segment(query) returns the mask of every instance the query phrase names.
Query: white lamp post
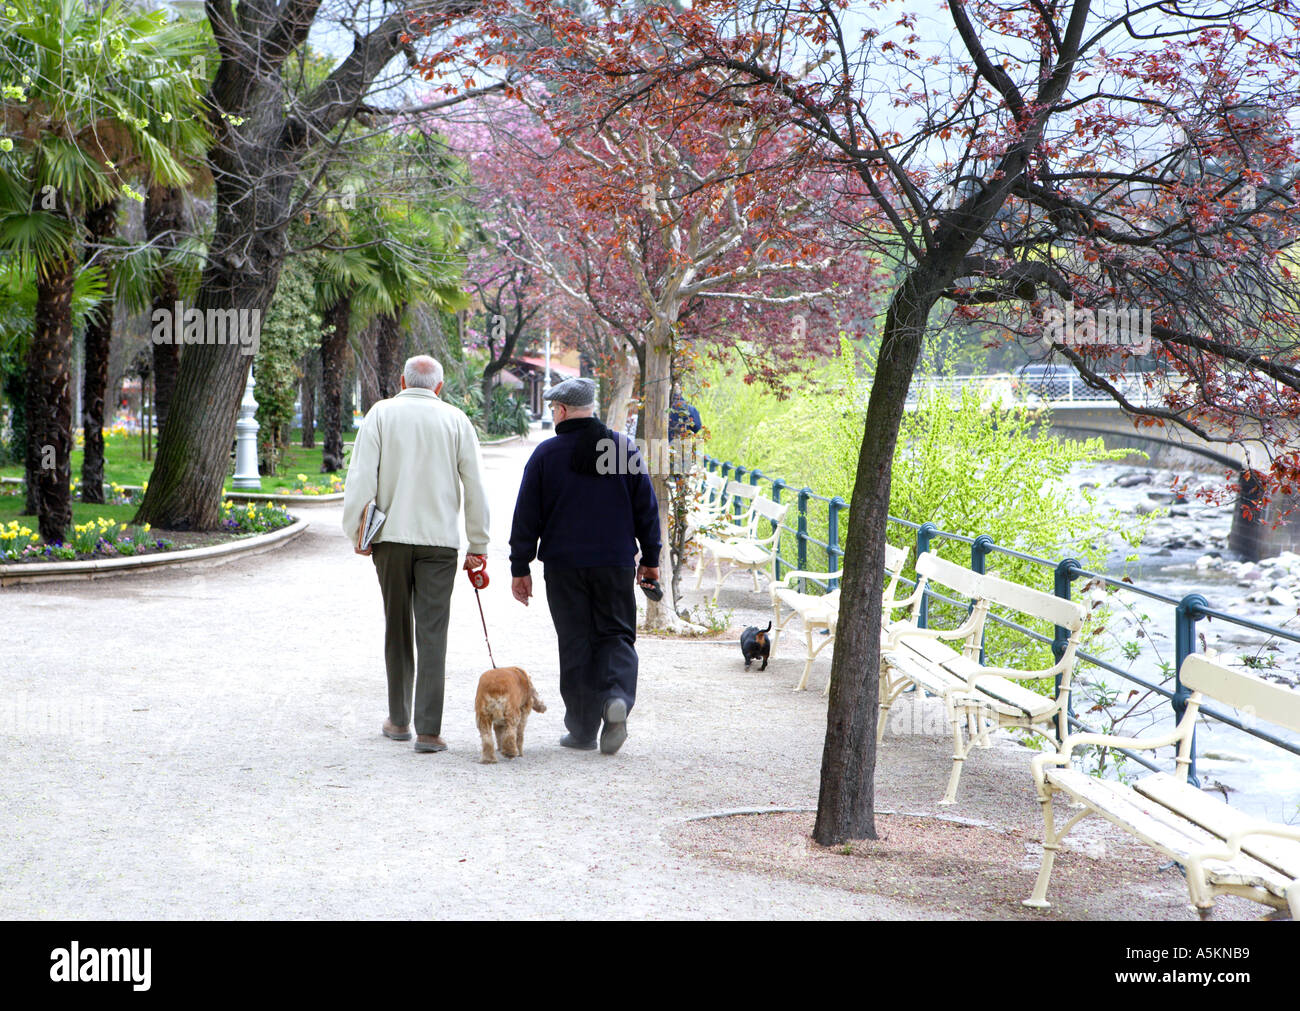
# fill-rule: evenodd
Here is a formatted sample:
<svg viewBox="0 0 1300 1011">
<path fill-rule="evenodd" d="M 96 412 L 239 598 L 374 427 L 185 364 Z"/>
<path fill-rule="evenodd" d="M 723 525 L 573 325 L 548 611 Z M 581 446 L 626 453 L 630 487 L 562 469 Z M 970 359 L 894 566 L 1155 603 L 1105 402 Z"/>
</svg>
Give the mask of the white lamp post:
<svg viewBox="0 0 1300 1011">
<path fill-rule="evenodd" d="M 258 405 L 254 397 L 255 380 L 250 368 L 245 390 L 240 407 L 240 416 L 237 421 L 236 468 L 232 486 L 238 489 L 251 490 L 262 490 L 258 467 L 257 434 L 260 427 L 254 416 Z"/>
<path fill-rule="evenodd" d="M 546 330 L 544 349 L 545 361 L 545 370 L 544 393 L 549 391 L 551 387 L 551 344 L 550 331 L 548 322 Z M 550 401 L 544 398 L 541 420 L 541 428 L 550 429 L 553 423 Z"/>
</svg>

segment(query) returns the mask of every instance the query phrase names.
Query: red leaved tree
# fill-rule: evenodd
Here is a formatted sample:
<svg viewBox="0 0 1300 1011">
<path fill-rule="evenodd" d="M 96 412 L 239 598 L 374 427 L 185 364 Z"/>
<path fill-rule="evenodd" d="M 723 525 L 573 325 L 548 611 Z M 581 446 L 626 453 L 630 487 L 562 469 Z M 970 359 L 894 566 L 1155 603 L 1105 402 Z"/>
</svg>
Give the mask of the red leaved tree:
<svg viewBox="0 0 1300 1011">
<path fill-rule="evenodd" d="M 790 154 L 834 174 L 862 245 L 895 269 L 853 489 L 815 839 L 824 844 L 875 835 L 873 794 L 883 559 L 892 460 L 907 389 L 927 330 L 941 308 L 993 321 L 1047 343 L 1142 423 L 1179 426 L 1212 441 L 1257 441 L 1269 451 L 1256 476 L 1267 486 L 1292 488 L 1300 477 L 1295 418 L 1300 407 L 1296 292 L 1286 251 L 1296 233 L 1295 133 L 1288 114 L 1298 103 L 1296 5 L 1288 0 L 1114 8 L 1083 0 L 1004 5 L 978 0 L 951 0 L 942 11 L 875 0 L 868 15 L 840 0 L 796 0 L 780 5 L 699 0 L 689 12 L 658 4 L 620 15 L 608 3 L 603 24 L 585 23 L 558 4 L 535 2 L 507 17 L 507 2 L 491 6 L 496 22 L 536 25 L 534 44 L 558 38 L 546 57 L 565 74 L 604 75 L 608 86 L 565 97 L 601 124 L 639 117 L 671 135 L 694 120 L 778 124 L 801 133 Z M 1156 368 L 1145 373 L 1145 395 L 1136 399 L 1116 379 L 1133 349 L 1101 349 L 1042 326 L 1050 304 L 1148 310 Z M 856 209 L 865 192 L 871 212 Z"/>
<path fill-rule="evenodd" d="M 502 3 L 480 10 L 481 33 L 456 39 L 456 47 L 430 62 L 430 72 L 455 58 L 489 64 L 506 60 L 527 83 L 507 89 L 554 136 L 554 150 L 536 151 L 530 166 L 517 168 L 537 180 L 544 197 L 515 210 L 510 229 L 522 239 L 514 254 L 537 268 L 573 301 L 582 303 L 615 334 L 630 334 L 643 368 L 641 435 L 650 449 L 664 545 L 670 544 L 671 482 L 666 466 L 656 466 L 660 447 L 666 447 L 674 361 L 684 342 L 698 339 L 717 349 L 744 343 L 760 371 L 772 378 L 782 364 L 832 349 L 836 338 L 834 303 L 858 296 L 871 274 L 833 256 L 835 222 L 822 205 L 826 196 L 823 177 L 804 170 L 792 127 L 725 104 L 703 104 L 684 117 L 668 92 L 651 91 L 632 104 L 624 101 L 623 84 L 600 69 L 605 47 L 592 25 L 568 12 L 545 11 L 541 20 L 523 26 Z M 672 592 L 647 606 L 650 627 L 683 627 Z M 742 306 L 751 311 L 741 325 Z"/>
</svg>

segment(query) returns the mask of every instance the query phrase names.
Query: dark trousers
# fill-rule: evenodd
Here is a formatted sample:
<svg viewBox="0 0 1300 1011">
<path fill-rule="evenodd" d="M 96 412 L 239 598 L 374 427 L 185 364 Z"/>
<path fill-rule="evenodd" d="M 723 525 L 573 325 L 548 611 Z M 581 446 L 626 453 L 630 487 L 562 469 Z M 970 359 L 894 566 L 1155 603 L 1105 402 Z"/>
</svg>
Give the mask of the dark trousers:
<svg viewBox="0 0 1300 1011">
<path fill-rule="evenodd" d="M 458 552 L 452 548 L 382 542 L 374 545 L 372 556 L 383 596 L 385 615 L 385 661 L 388 685 L 389 719 L 399 727 L 411 724 L 412 686 L 415 690 L 414 725 L 416 734 L 440 735 L 443 707 L 446 647 L 450 610 L 450 598 L 457 569 Z M 413 647 L 418 645 L 418 672 L 413 656 Z"/>
<path fill-rule="evenodd" d="M 565 726 L 573 736 L 583 741 L 594 740 L 600 730 L 605 703 L 615 697 L 623 699 L 630 711 L 635 701 L 638 661 L 635 647 L 636 610 L 634 592 L 635 567 L 604 567 L 561 569 L 548 566 L 544 570 L 547 601 L 558 637 L 560 665 L 560 692 L 566 707 Z"/>
</svg>

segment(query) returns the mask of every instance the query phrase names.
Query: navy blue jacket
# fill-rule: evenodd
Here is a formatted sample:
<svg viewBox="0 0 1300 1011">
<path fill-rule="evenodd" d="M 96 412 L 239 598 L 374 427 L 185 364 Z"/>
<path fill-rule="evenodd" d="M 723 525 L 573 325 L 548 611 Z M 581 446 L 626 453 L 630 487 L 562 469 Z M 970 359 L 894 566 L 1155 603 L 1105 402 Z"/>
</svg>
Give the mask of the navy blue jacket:
<svg viewBox="0 0 1300 1011">
<path fill-rule="evenodd" d="M 637 448 L 624 435 L 611 433 L 620 444 L 612 460 L 629 463 L 627 473 L 599 474 L 575 472 L 571 464 L 580 435 L 598 419 L 567 419 L 556 426 L 554 436 L 538 445 L 525 467 L 514 512 L 510 543 L 511 575 L 526 576 L 533 557 L 556 569 L 636 565 L 637 541 L 641 550 L 641 566 L 657 567 L 661 548 L 657 500 L 648 474 L 633 472 L 643 470 Z"/>
</svg>

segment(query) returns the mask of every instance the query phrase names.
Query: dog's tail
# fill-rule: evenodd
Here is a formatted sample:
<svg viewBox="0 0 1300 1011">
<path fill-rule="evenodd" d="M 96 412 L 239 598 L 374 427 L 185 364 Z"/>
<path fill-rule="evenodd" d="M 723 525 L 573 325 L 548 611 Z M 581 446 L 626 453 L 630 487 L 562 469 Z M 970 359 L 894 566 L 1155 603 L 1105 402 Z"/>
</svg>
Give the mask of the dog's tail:
<svg viewBox="0 0 1300 1011">
<path fill-rule="evenodd" d="M 761 631 L 765 633 L 770 632 L 772 627 L 772 623 L 773 622 L 769 621 L 767 626 Z"/>
</svg>

